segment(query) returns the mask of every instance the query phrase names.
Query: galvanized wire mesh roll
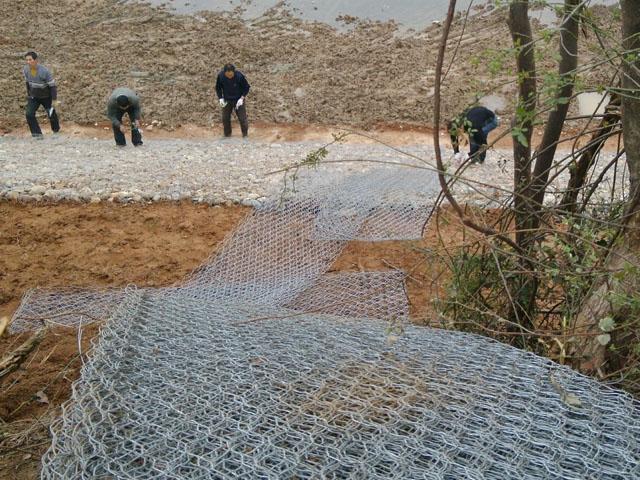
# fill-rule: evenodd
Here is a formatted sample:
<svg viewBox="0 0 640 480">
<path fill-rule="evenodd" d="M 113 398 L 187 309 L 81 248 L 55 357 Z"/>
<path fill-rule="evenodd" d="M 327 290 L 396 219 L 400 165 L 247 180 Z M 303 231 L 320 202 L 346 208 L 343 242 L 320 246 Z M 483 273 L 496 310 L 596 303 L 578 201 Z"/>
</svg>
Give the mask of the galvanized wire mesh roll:
<svg viewBox="0 0 640 480">
<path fill-rule="evenodd" d="M 33 291 L 27 295 L 15 317 L 19 328 L 28 328 L 47 318 L 70 325 L 96 318 L 108 318 L 53 431 L 52 445 L 43 458 L 42 479 L 317 479 L 324 478 L 409 479 L 640 479 L 640 407 L 632 398 L 549 361 L 479 336 L 410 326 L 403 272 L 327 273 L 348 239 L 376 240 L 420 237 L 438 187 L 432 174 L 419 170 L 384 169 L 333 181 L 308 182 L 300 192 L 265 203 L 248 217 L 210 260 L 174 287 L 158 289 Z"/>
<path fill-rule="evenodd" d="M 479 336 L 407 326 L 401 334 L 389 334 L 387 322 L 307 314 L 294 316 L 287 309 L 200 301 L 184 297 L 178 290 L 169 295 L 131 291 L 103 332 L 54 432 L 53 444 L 43 460 L 43 478 L 190 478 L 213 479 L 252 478 L 485 479 L 592 479 L 628 479 L 640 476 L 638 406 L 631 398 L 551 362 Z"/>
</svg>

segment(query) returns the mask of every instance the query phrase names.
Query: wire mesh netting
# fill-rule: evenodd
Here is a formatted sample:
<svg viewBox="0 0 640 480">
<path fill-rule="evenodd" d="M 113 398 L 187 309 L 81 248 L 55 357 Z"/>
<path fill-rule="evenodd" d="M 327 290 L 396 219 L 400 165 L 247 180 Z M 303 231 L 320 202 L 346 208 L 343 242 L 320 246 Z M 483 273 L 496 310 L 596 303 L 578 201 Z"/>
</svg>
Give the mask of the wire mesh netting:
<svg viewBox="0 0 640 480">
<path fill-rule="evenodd" d="M 386 275 L 386 281 L 376 272 L 364 272 L 357 276 L 349 274 L 335 274 L 330 277 L 339 288 L 329 289 L 328 278 L 322 277 L 350 239 L 381 240 L 421 238 L 439 187 L 432 171 L 394 167 L 376 169 L 341 177 L 322 171 L 297 176 L 297 190 L 284 192 L 253 211 L 213 255 L 175 288 L 183 289 L 185 295 L 194 295 L 203 300 L 231 299 L 261 304 L 303 307 L 308 304 L 313 309 L 327 313 L 348 312 L 355 316 L 377 316 L 405 317 L 407 310 L 405 293 L 398 285 L 398 275 Z M 93 319 L 107 318 L 123 293 L 119 289 L 73 289 L 33 290 L 25 296 L 12 321 L 11 331 L 15 332 L 40 327 L 43 319 L 67 325 L 74 325 Z M 327 295 L 321 293 L 318 284 L 320 278 Z M 362 297 L 363 287 L 368 293 L 368 298 Z M 340 300 L 330 291 L 339 292 Z"/>
<path fill-rule="evenodd" d="M 438 178 L 432 173 L 406 168 L 390 176 L 388 169 L 382 169 L 350 175 L 338 182 L 323 186 L 313 185 L 302 191 L 301 196 L 306 192 L 317 207 L 317 213 L 315 219 L 315 238 L 371 241 L 404 240 L 422 237 L 425 220 L 429 216 L 439 191 Z"/>
<path fill-rule="evenodd" d="M 619 479 L 637 478 L 640 431 L 635 401 L 553 363 L 481 337 L 408 326 L 400 336 L 387 336 L 387 323 L 374 320 L 341 319 L 310 314 L 292 316 L 285 309 L 189 300 L 177 290 L 171 294 L 132 291 L 102 332 L 101 337 L 54 432 L 53 444 L 44 459 L 43 478 L 380 478 L 423 478 L 446 479 L 475 478 L 596 478 Z M 572 394 L 581 406 L 569 406 L 563 399 Z"/>
<path fill-rule="evenodd" d="M 328 273 L 319 276 L 312 285 L 292 296 L 283 306 L 297 312 L 321 313 L 343 316 L 361 317 L 399 320 L 408 318 L 408 302 L 404 286 L 405 274 L 399 271 L 384 271 L 382 272 L 350 272 Z M 90 289 L 69 288 L 65 289 L 35 289 L 28 291 L 15 315 L 12 327 L 14 331 L 30 330 L 44 324 L 71 326 L 80 325 L 95 321 L 104 321 L 110 317 L 125 297 L 125 289 Z M 171 293 L 178 289 L 183 296 L 203 301 L 212 301 L 223 298 L 218 290 L 218 296 L 207 286 L 191 285 L 187 286 L 144 290 Z M 231 293 L 223 290 L 222 293 Z"/>
<path fill-rule="evenodd" d="M 626 479 L 640 477 L 640 409 L 632 398 L 549 361 L 478 336 L 410 326 L 402 271 L 329 273 L 331 265 L 349 239 L 417 238 L 426 223 L 438 188 L 433 175 L 426 171 L 382 169 L 340 179 L 301 182 L 300 192 L 265 203 L 248 217 L 209 260 L 176 286 L 160 289 L 31 291 L 14 317 L 19 328 L 31 328 L 44 318 L 71 325 L 94 318 L 108 318 L 59 421 L 52 427 L 53 443 L 43 459 L 42 478 L 174 478 L 179 479 L 274 478 L 413 478 L 448 479 L 473 478 Z"/>
</svg>

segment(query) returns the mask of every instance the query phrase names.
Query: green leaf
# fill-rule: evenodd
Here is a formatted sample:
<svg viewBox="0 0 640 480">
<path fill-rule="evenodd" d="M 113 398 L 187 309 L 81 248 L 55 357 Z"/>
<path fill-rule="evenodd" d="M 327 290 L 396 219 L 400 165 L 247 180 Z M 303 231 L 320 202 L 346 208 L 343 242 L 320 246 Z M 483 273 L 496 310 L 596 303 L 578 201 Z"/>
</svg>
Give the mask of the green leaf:
<svg viewBox="0 0 640 480">
<path fill-rule="evenodd" d="M 520 131 L 516 133 L 516 138 L 519 143 L 525 147 L 528 147 L 528 142 L 523 132 L 521 131 Z"/>
<path fill-rule="evenodd" d="M 605 346 L 611 341 L 611 336 L 607 333 L 603 334 L 596 337 L 596 339 L 600 345 Z"/>
<path fill-rule="evenodd" d="M 610 332 L 614 329 L 616 325 L 615 322 L 611 316 L 606 316 L 599 321 L 599 328 L 604 332 Z"/>
</svg>

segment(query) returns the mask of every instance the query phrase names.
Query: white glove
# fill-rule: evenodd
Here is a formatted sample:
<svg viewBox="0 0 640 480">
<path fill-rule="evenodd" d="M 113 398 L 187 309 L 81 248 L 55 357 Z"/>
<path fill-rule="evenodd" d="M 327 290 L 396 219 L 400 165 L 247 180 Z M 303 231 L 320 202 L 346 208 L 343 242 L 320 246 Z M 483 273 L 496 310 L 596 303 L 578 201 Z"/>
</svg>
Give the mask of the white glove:
<svg viewBox="0 0 640 480">
<path fill-rule="evenodd" d="M 458 152 L 454 154 L 454 159 L 456 162 L 460 162 L 461 161 L 463 157 L 462 158 L 462 153 Z"/>
<path fill-rule="evenodd" d="M 221 107 L 225 107 L 227 104 L 227 102 L 223 99 L 225 98 L 220 98 L 219 101 L 219 103 Z"/>
<path fill-rule="evenodd" d="M 236 108 L 242 106 L 244 102 L 244 97 L 242 97 L 237 101 L 236 106 Z"/>
</svg>

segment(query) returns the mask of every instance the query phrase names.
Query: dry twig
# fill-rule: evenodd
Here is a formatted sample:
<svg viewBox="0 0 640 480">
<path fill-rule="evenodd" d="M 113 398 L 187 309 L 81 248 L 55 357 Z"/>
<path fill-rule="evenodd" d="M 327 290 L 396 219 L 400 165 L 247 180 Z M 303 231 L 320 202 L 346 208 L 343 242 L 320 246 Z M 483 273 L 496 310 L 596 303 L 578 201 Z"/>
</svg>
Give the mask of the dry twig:
<svg viewBox="0 0 640 480">
<path fill-rule="evenodd" d="M 34 348 L 39 345 L 44 338 L 47 331 L 47 329 L 43 328 L 34 333 L 30 338 L 14 351 L 0 361 L 0 380 L 18 368 Z"/>
</svg>

